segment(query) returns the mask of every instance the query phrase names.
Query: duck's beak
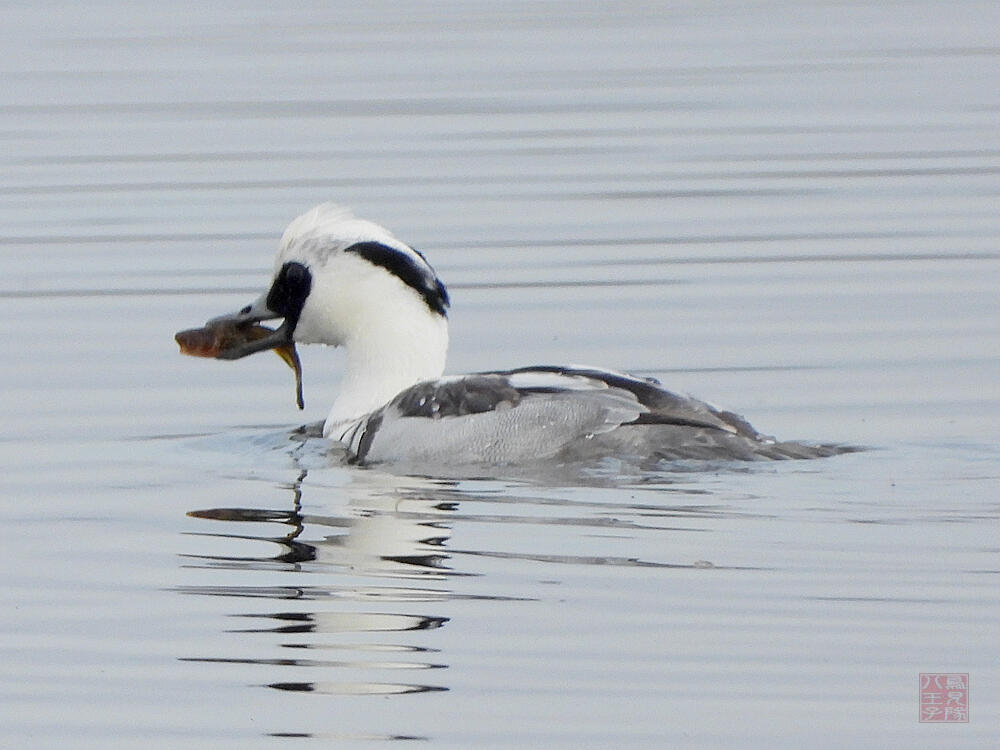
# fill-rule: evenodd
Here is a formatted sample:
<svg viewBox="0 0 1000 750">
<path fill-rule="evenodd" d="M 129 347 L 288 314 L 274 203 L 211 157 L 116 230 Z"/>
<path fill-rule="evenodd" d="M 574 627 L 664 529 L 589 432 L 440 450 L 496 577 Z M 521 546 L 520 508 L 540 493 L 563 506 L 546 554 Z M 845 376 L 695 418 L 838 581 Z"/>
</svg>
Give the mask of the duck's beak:
<svg viewBox="0 0 1000 750">
<path fill-rule="evenodd" d="M 253 325 L 263 321 L 279 319 L 281 315 L 269 309 L 266 303 L 266 294 L 253 303 L 237 312 L 212 318 L 206 324 L 205 329 L 233 328 L 239 330 L 245 327 L 248 331 L 252 326 L 255 333 L 251 336 L 236 336 L 225 344 L 214 356 L 219 359 L 233 360 L 242 358 L 251 354 L 270 349 L 275 349 L 289 365 L 294 367 L 282 349 L 291 349 L 295 346 L 292 336 L 293 328 L 286 319 L 277 329 L 265 335 L 260 335 L 259 331 L 266 331 L 266 328 Z"/>
<path fill-rule="evenodd" d="M 238 312 L 212 318 L 201 328 L 178 332 L 175 336 L 183 354 L 227 360 L 239 359 L 254 353 L 271 349 L 275 351 L 288 366 L 294 370 L 296 377 L 296 400 L 300 409 L 304 408 L 302 390 L 301 365 L 292 335 L 294 324 L 285 319 L 276 330 L 258 324 L 262 321 L 277 319 L 283 317 L 266 307 L 266 295 Z"/>
</svg>

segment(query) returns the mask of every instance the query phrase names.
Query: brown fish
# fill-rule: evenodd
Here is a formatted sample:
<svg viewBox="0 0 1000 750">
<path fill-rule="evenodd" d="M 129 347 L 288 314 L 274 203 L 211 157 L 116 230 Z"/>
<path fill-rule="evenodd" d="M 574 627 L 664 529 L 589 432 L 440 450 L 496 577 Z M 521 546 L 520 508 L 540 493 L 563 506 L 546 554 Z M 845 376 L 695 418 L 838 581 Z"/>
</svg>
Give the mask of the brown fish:
<svg viewBox="0 0 1000 750">
<path fill-rule="evenodd" d="M 183 330 L 175 334 L 175 339 L 179 346 L 181 353 L 189 356 L 226 359 L 227 352 L 248 342 L 259 340 L 274 334 L 276 330 L 254 323 L 244 323 L 227 320 L 210 323 L 200 328 Z M 301 362 L 294 343 L 273 348 L 280 358 L 295 372 L 296 384 L 296 400 L 299 410 L 304 409 Z"/>
</svg>

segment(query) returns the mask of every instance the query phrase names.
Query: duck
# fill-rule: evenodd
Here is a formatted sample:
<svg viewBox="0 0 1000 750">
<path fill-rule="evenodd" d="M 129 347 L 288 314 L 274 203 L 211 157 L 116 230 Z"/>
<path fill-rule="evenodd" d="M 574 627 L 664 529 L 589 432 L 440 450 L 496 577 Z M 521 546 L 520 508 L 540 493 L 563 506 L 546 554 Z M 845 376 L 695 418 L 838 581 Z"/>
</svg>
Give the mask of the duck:
<svg viewBox="0 0 1000 750">
<path fill-rule="evenodd" d="M 319 344 L 344 349 L 346 362 L 339 391 L 321 428 L 321 437 L 341 443 L 351 464 L 504 465 L 630 457 L 657 461 L 814 459 L 849 451 L 844 445 L 780 441 L 759 432 L 743 417 L 696 398 L 667 390 L 655 379 L 597 367 L 544 365 L 445 376 L 450 299 L 446 287 L 424 255 L 382 227 L 333 202 L 325 202 L 296 217 L 282 234 L 269 287 L 255 300 L 238 311 L 210 319 L 206 329 L 240 330 L 253 326 L 254 336 L 231 336 L 213 352 L 217 359 L 235 360 L 263 351 L 294 352 L 295 344 Z M 259 326 L 266 321 L 281 321 L 274 329 Z"/>
</svg>

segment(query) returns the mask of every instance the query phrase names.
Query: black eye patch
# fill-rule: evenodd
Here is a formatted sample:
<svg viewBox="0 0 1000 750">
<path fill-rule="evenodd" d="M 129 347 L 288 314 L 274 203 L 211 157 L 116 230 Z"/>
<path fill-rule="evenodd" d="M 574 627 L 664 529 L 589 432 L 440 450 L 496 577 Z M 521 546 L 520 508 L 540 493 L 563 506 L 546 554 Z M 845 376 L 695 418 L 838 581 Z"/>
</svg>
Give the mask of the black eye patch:
<svg viewBox="0 0 1000 750">
<path fill-rule="evenodd" d="M 271 286 L 267 298 L 267 308 L 284 318 L 291 329 L 294 329 L 310 291 L 312 282 L 311 273 L 305 265 L 295 262 L 288 262 L 283 265 Z"/>
</svg>

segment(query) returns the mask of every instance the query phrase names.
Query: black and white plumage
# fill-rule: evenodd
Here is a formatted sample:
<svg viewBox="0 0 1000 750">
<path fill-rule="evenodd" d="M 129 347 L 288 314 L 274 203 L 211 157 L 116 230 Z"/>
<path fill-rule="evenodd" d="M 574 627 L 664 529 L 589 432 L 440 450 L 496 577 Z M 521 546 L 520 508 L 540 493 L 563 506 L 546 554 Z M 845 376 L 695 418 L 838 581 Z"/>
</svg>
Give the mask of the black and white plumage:
<svg viewBox="0 0 1000 750">
<path fill-rule="evenodd" d="M 355 462 L 452 465 L 471 464 L 516 464 L 550 460 L 574 460 L 610 456 L 673 459 L 754 459 L 815 458 L 845 451 L 841 447 L 778 442 L 759 433 L 740 416 L 666 390 L 653 380 L 597 368 L 544 366 L 458 376 L 443 376 L 448 342 L 448 292 L 424 256 L 378 225 L 358 218 L 335 204 L 325 203 L 294 219 L 282 237 L 270 289 L 250 306 L 215 321 L 254 322 L 280 318 L 283 322 L 272 336 L 245 343 L 219 355 L 230 359 L 293 343 L 318 343 L 345 348 L 347 363 L 341 389 L 323 426 L 323 436 L 342 442 Z"/>
</svg>

